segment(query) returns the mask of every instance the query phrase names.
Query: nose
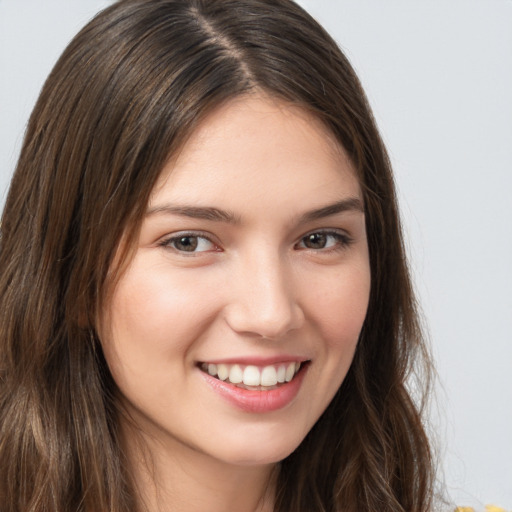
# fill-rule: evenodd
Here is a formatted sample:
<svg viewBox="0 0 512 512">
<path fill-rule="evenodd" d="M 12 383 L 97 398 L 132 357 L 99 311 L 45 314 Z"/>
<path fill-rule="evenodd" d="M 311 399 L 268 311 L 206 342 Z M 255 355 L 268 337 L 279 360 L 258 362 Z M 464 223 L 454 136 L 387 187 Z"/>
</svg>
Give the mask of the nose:
<svg viewBox="0 0 512 512">
<path fill-rule="evenodd" d="M 300 328 L 304 322 L 304 313 L 296 295 L 293 273 L 285 261 L 276 254 L 264 255 L 260 253 L 243 262 L 234 274 L 234 278 L 231 284 L 230 300 L 225 309 L 225 318 L 230 327 L 239 334 L 254 336 L 271 339 L 280 339 L 289 332 Z"/>
</svg>

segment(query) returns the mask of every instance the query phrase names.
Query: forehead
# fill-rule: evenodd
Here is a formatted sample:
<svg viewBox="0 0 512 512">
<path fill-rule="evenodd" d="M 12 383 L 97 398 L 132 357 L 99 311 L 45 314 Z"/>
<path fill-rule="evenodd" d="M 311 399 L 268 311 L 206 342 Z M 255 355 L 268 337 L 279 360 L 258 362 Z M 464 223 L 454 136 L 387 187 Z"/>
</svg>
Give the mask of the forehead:
<svg viewBox="0 0 512 512">
<path fill-rule="evenodd" d="M 360 196 L 359 184 L 352 164 L 344 149 L 327 127 L 316 117 L 304 109 L 267 96 L 251 95 L 236 98 L 216 109 L 203 120 L 181 149 L 165 166 L 151 196 L 150 207 L 161 200 L 194 202 L 208 201 L 233 202 L 237 196 L 243 206 L 249 199 L 264 200 L 268 195 L 285 202 L 304 195 L 322 194 L 323 198 L 337 200 L 340 195 Z"/>
</svg>

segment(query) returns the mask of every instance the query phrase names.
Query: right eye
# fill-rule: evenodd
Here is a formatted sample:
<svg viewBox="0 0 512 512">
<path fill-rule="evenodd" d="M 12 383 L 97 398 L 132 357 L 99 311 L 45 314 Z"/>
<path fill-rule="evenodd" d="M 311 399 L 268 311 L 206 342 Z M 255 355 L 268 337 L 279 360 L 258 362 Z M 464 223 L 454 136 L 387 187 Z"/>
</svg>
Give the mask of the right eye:
<svg viewBox="0 0 512 512">
<path fill-rule="evenodd" d="M 210 240 L 204 236 L 192 233 L 181 233 L 173 236 L 162 241 L 160 245 L 166 248 L 169 248 L 177 252 L 184 253 L 198 253 L 218 250 L 218 247 Z"/>
</svg>

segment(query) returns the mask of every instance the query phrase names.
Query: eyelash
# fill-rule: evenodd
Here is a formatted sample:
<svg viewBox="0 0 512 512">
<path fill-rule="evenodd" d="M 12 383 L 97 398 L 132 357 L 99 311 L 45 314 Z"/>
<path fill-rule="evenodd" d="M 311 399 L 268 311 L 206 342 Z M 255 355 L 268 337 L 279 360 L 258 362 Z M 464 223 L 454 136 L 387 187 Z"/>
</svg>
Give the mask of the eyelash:
<svg viewBox="0 0 512 512">
<path fill-rule="evenodd" d="M 345 249 L 351 245 L 354 240 L 349 236 L 346 233 L 334 230 L 317 230 L 309 233 L 302 237 L 296 245 L 296 247 L 305 242 L 309 238 L 315 235 L 321 235 L 326 237 L 330 237 L 334 238 L 335 242 L 333 246 L 329 247 L 325 247 L 316 249 L 307 247 L 300 247 L 300 249 L 313 251 L 318 252 L 323 252 L 340 251 Z"/>
<path fill-rule="evenodd" d="M 199 232 L 183 232 L 171 236 L 162 240 L 158 245 L 165 248 L 171 249 L 180 254 L 185 254 L 190 256 L 200 254 L 204 252 L 220 252 L 221 249 L 215 244 L 207 234 Z M 205 240 L 214 247 L 213 251 L 208 250 L 204 251 L 192 251 L 180 250 L 172 245 L 183 239 L 190 239 Z"/>
<path fill-rule="evenodd" d="M 221 252 L 221 250 L 211 239 L 207 234 L 199 232 L 182 232 L 162 240 L 158 245 L 164 248 L 170 249 L 180 254 L 192 256 L 206 252 Z M 353 243 L 353 239 L 346 234 L 335 230 L 316 230 L 304 235 L 293 247 L 302 250 L 308 250 L 316 252 L 327 252 L 344 250 Z M 196 251 L 197 245 L 190 251 L 179 249 L 174 246 L 177 242 L 186 239 L 205 240 L 215 248 L 211 250 Z M 305 244 L 306 240 L 315 235 L 325 236 L 328 240 L 329 237 L 334 238 L 335 242 L 331 247 L 312 248 L 305 246 L 300 247 L 301 244 Z"/>
</svg>

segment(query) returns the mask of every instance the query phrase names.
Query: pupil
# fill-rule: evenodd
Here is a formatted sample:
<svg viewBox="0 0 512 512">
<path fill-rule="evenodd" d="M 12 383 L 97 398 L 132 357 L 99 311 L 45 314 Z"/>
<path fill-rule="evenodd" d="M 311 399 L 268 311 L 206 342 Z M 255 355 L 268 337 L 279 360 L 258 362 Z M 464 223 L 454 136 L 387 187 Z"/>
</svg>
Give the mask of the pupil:
<svg viewBox="0 0 512 512">
<path fill-rule="evenodd" d="M 196 237 L 181 237 L 176 243 L 176 247 L 180 250 L 185 251 L 192 252 L 196 249 L 198 245 L 198 241 Z"/>
<path fill-rule="evenodd" d="M 326 240 L 327 238 L 325 234 L 319 233 L 309 235 L 306 239 L 305 244 L 308 248 L 324 248 L 326 244 Z"/>
</svg>

